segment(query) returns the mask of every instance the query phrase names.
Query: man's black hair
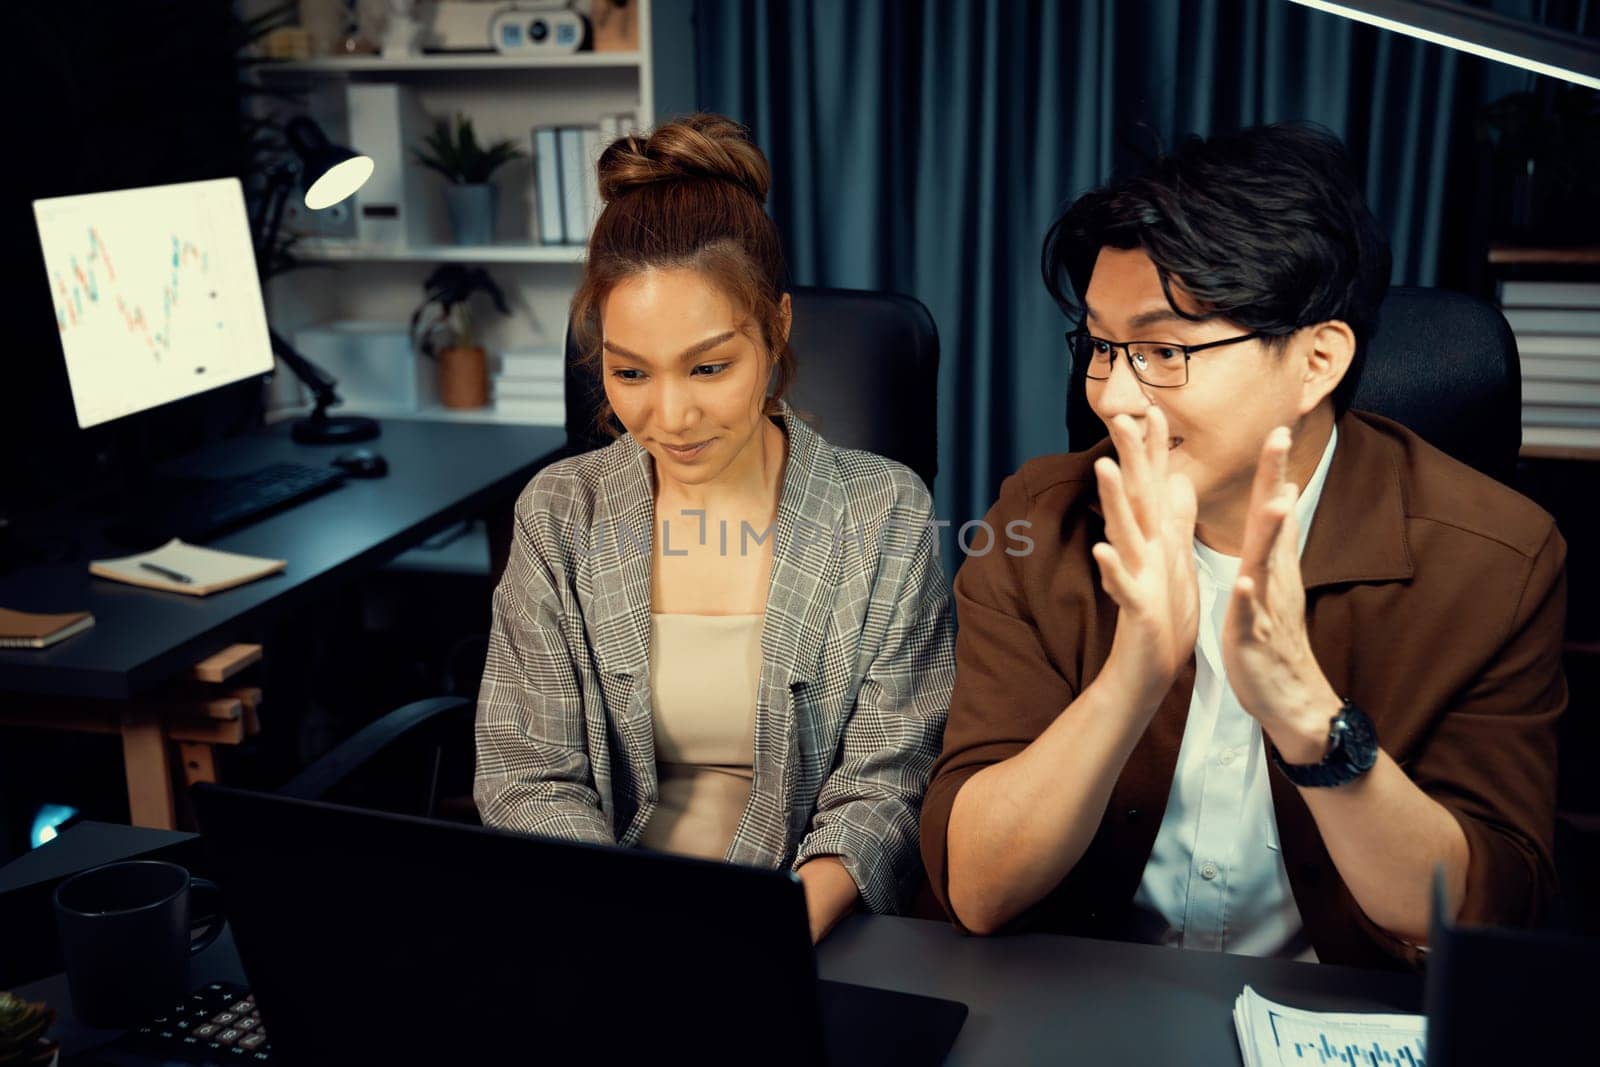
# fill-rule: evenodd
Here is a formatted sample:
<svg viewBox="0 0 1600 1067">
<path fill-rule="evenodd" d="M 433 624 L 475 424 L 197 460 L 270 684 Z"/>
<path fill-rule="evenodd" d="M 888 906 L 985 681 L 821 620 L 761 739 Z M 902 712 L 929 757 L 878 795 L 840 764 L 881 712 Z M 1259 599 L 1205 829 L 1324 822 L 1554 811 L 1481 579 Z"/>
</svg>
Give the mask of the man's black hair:
<svg viewBox="0 0 1600 1067">
<path fill-rule="evenodd" d="M 1349 408 L 1391 274 L 1391 254 L 1385 237 L 1364 201 L 1342 143 L 1327 130 L 1307 124 L 1273 124 L 1204 139 L 1192 135 L 1141 174 L 1120 178 L 1077 199 L 1053 224 L 1045 236 L 1041 265 L 1046 286 L 1061 307 L 1076 319 L 1100 248 L 1143 249 L 1156 265 L 1169 304 L 1180 316 L 1199 322 L 1216 316 L 1273 339 L 1283 339 L 1300 327 L 1331 320 L 1346 321 L 1358 339 L 1354 359 L 1333 396 L 1336 414 Z M 1174 301 L 1174 284 L 1194 299 L 1202 313 L 1186 315 Z"/>
</svg>

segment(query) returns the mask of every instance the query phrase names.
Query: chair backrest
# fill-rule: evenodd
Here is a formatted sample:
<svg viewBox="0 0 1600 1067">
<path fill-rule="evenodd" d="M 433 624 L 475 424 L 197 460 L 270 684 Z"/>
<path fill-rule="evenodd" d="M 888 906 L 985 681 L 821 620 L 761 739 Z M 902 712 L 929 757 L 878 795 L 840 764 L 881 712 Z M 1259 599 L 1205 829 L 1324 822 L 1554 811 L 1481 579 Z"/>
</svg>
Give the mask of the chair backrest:
<svg viewBox="0 0 1600 1067">
<path fill-rule="evenodd" d="M 394 813 L 477 823 L 477 813 L 471 802 L 475 747 L 473 737 L 475 701 L 461 696 L 421 699 L 375 720 L 316 760 L 278 790 L 281 795 Z"/>
<path fill-rule="evenodd" d="M 938 334 L 931 316 L 919 301 L 906 295 L 858 290 L 800 287 L 792 289 L 793 323 L 790 342 L 796 357 L 797 374 L 787 399 L 832 445 L 869 450 L 905 464 L 920 476 L 931 491 L 937 471 L 937 424 Z M 579 365 L 577 349 L 570 331 L 565 345 L 568 454 L 603 446 L 611 440 L 595 423 L 603 392 L 598 377 Z"/>
<path fill-rule="evenodd" d="M 1430 288 L 1394 287 L 1385 299 L 1352 406 L 1393 419 L 1458 460 L 1509 485 L 1514 477 L 1521 436 L 1520 372 L 1515 340 L 1503 316 L 1495 306 L 1465 294 Z M 1066 416 L 1070 447 L 1082 451 L 1104 436 L 1106 431 L 1085 400 L 1082 368 L 1073 368 Z"/>
</svg>

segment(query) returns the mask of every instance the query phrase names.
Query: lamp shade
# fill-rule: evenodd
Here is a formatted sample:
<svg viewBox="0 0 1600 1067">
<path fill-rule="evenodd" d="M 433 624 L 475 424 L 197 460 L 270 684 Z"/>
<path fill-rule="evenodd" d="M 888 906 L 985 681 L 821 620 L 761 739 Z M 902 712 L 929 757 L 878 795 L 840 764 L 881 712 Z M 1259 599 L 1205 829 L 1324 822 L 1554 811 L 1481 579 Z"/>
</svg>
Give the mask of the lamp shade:
<svg viewBox="0 0 1600 1067">
<path fill-rule="evenodd" d="M 373 173 L 374 163 L 370 158 L 347 147 L 332 144 L 313 121 L 302 116 L 290 121 L 285 130 L 285 137 L 302 163 L 302 182 L 306 207 L 315 210 L 328 207 L 353 195 Z"/>
</svg>

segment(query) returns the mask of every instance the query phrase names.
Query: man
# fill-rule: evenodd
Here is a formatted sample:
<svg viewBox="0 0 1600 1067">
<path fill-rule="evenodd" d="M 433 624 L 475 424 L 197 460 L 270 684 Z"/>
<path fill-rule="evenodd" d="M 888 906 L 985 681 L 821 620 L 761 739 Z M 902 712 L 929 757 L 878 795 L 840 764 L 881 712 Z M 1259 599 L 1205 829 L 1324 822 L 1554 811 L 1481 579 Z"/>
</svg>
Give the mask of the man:
<svg viewBox="0 0 1600 1067">
<path fill-rule="evenodd" d="M 994 530 L 1025 521 L 1033 549 L 969 557 L 957 575 L 957 679 L 943 747 L 922 812 L 922 846 L 933 889 L 957 924 L 976 934 L 1023 928 L 1134 938 L 1188 947 L 1366 965 L 1414 964 L 1427 938 L 1432 871 L 1440 865 L 1459 920 L 1526 924 L 1551 890 L 1556 721 L 1567 700 L 1559 655 L 1565 608 L 1565 546 L 1550 517 L 1524 498 L 1440 453 L 1395 422 L 1347 410 L 1389 277 L 1390 255 L 1335 139 L 1310 127 L 1272 126 L 1185 144 L 1142 176 L 1119 180 L 1076 201 L 1047 235 L 1043 268 L 1053 295 L 1082 321 L 1068 345 L 1110 439 L 1085 452 L 1035 459 L 1006 481 L 987 521 Z"/>
</svg>

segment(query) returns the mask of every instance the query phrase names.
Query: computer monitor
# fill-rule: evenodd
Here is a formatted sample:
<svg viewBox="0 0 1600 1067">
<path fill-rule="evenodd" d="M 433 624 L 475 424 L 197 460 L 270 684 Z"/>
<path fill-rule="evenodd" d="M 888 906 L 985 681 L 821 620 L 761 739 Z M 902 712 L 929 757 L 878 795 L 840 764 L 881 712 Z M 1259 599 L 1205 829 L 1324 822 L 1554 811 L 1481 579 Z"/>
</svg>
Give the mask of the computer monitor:
<svg viewBox="0 0 1600 1067">
<path fill-rule="evenodd" d="M 235 177 L 33 200 L 33 207 L 79 428 L 92 427 L 273 370 L 273 356 L 242 184 Z"/>
<path fill-rule="evenodd" d="M 1593 994 L 1595 973 L 1600 972 L 1600 938 L 1552 929 L 1524 929 L 1457 925 L 1451 917 L 1442 865 L 1434 871 L 1433 904 L 1424 991 L 1427 1022 L 1426 1057 L 1430 1067 L 1488 1064 L 1582 1062 L 1582 1048 L 1593 1048 Z"/>
</svg>

